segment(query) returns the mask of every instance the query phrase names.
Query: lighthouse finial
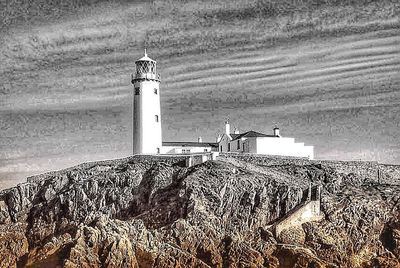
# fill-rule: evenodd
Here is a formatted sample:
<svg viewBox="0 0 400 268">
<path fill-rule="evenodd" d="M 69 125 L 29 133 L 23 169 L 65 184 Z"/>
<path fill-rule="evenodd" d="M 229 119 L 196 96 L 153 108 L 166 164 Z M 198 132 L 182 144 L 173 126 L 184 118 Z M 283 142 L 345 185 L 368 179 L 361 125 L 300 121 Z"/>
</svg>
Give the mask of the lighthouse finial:
<svg viewBox="0 0 400 268">
<path fill-rule="evenodd" d="M 147 57 L 147 52 L 145 47 L 144 50 L 145 57 Z"/>
</svg>

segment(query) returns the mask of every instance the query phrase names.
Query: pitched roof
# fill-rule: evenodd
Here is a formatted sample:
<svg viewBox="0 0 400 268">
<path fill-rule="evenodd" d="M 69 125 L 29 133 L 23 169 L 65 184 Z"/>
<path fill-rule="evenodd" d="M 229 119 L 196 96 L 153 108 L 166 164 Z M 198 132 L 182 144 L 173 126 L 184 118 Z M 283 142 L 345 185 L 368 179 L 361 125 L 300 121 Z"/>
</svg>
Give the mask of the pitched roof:
<svg viewBox="0 0 400 268">
<path fill-rule="evenodd" d="M 146 55 L 144 56 L 138 60 L 136 61 L 147 61 L 156 62 L 154 60 L 150 58 Z"/>
<path fill-rule="evenodd" d="M 230 134 L 230 136 L 231 136 L 233 140 L 237 138 L 237 137 L 241 135 L 242 134 Z"/>
<path fill-rule="evenodd" d="M 218 147 L 218 145 L 217 143 L 199 142 L 162 142 L 162 145 L 165 146 L 172 146 L 189 147 Z"/>
<path fill-rule="evenodd" d="M 136 61 L 148 61 L 155 62 L 155 61 L 148 57 L 146 49 L 144 49 L 144 56 L 138 60 Z"/>
<path fill-rule="evenodd" d="M 244 133 L 238 134 L 232 134 L 238 136 L 233 137 L 231 133 L 232 139 L 233 140 L 235 140 L 240 139 L 246 137 L 246 138 L 255 137 L 279 137 L 274 135 L 269 135 L 261 133 L 254 131 L 249 131 Z"/>
</svg>

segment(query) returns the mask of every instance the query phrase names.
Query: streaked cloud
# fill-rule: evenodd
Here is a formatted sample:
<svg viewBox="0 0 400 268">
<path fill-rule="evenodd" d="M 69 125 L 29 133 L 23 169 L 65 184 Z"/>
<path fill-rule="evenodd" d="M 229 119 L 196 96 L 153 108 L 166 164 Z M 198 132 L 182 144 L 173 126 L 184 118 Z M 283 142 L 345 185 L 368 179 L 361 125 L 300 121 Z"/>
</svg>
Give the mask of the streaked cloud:
<svg viewBox="0 0 400 268">
<path fill-rule="evenodd" d="M 131 97 L 130 75 L 134 70 L 134 61 L 141 56 L 143 48 L 147 47 L 151 57 L 157 60 L 162 79 L 163 136 L 165 140 L 194 140 L 200 135 L 212 141 L 227 117 L 242 130 L 250 129 L 268 132 L 277 123 L 284 134 L 316 146 L 317 158 L 362 158 L 394 163 L 399 163 L 399 129 L 400 71 L 400 4 L 395 1 L 233 1 L 154 1 L 150 3 L 125 1 L 80 3 L 57 6 L 51 1 L 41 0 L 42 9 L 12 2 L 3 9 L 3 21 L 0 38 L 0 177 L 10 178 L 51 169 L 53 164 L 42 159 L 57 159 L 57 167 L 67 166 L 78 162 L 130 154 L 131 112 Z"/>
</svg>

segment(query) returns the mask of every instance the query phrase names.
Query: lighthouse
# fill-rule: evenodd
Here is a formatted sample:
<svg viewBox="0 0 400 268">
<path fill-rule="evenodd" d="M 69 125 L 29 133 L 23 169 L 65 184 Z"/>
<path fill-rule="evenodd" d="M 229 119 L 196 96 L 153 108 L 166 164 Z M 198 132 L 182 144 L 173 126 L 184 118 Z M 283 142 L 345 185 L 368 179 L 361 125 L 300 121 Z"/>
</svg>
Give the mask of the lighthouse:
<svg viewBox="0 0 400 268">
<path fill-rule="evenodd" d="M 135 62 L 136 68 L 136 73 L 132 75 L 132 81 L 134 93 L 133 104 L 133 154 L 159 154 L 161 150 L 162 144 L 160 98 L 159 83 L 160 85 L 160 78 L 157 73 L 156 62 L 147 56 L 146 49 L 144 55 L 144 56 Z"/>
</svg>

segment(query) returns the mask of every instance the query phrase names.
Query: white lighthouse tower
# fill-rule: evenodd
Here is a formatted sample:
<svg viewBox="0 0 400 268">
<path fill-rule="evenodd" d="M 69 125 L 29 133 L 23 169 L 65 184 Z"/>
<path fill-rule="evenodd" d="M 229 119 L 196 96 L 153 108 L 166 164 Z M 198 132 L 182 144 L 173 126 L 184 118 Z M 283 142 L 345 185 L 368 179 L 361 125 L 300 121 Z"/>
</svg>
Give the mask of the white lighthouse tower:
<svg viewBox="0 0 400 268">
<path fill-rule="evenodd" d="M 136 66 L 136 72 L 134 76 L 132 73 L 132 82 L 134 89 L 133 126 L 133 154 L 156 154 L 160 153 L 162 144 L 161 121 L 160 100 L 160 94 L 159 90 L 160 78 L 156 70 L 156 62 L 148 57 L 145 49 L 145 55 L 135 62 Z"/>
</svg>

